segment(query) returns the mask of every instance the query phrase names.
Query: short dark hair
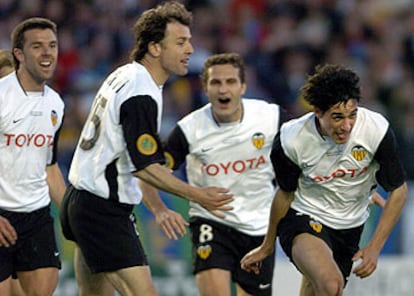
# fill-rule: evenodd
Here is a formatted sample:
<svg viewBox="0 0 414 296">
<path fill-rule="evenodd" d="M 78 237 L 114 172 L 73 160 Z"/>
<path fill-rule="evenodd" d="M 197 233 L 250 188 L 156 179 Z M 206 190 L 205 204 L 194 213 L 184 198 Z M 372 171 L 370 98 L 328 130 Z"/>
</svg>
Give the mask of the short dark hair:
<svg viewBox="0 0 414 296">
<path fill-rule="evenodd" d="M 220 54 L 216 54 L 209 57 L 205 62 L 202 70 L 201 77 L 202 83 L 204 87 L 207 83 L 208 79 L 208 69 L 213 66 L 218 65 L 224 65 L 229 64 L 238 69 L 239 69 L 239 77 L 241 82 L 245 84 L 245 68 L 244 63 L 242 58 L 239 54 L 235 53 L 222 53 Z"/>
<path fill-rule="evenodd" d="M 189 27 L 192 25 L 192 13 L 186 9 L 184 5 L 175 1 L 168 1 L 144 12 L 139 18 L 135 24 L 133 30 L 135 37 L 135 45 L 131 52 L 130 57 L 131 61 L 139 61 L 143 59 L 148 50 L 148 46 L 150 42 L 160 43 L 164 39 L 167 26 L 168 23 L 177 22 Z"/>
<path fill-rule="evenodd" d="M 11 36 L 12 44 L 12 52 L 14 48 L 23 49 L 24 43 L 24 33 L 29 30 L 36 29 L 49 29 L 53 31 L 56 36 L 57 34 L 57 25 L 52 21 L 48 19 L 39 17 L 35 17 L 26 19 L 17 25 L 12 32 Z M 15 57 L 13 53 L 13 58 L 15 66 L 15 70 L 19 68 L 19 61 Z"/>
<path fill-rule="evenodd" d="M 312 106 L 317 108 L 324 112 L 338 103 L 345 103 L 352 98 L 359 102 L 361 98 L 359 80 L 358 76 L 352 69 L 339 65 L 327 64 L 325 65 L 318 65 L 315 67 L 315 71 L 313 75 L 309 75 L 304 85 L 300 91 L 300 96 Z"/>
<path fill-rule="evenodd" d="M 1 49 L 0 50 L 0 69 L 7 66 L 9 67 L 13 67 L 13 57 L 10 51 L 9 50 Z"/>
</svg>

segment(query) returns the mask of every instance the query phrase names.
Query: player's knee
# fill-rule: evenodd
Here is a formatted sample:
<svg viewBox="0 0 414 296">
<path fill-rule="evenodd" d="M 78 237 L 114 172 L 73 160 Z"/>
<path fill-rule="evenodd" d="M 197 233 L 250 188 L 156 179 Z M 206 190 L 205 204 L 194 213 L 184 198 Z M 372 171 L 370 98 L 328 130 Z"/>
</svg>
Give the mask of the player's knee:
<svg viewBox="0 0 414 296">
<path fill-rule="evenodd" d="M 30 296 L 53 296 L 53 294 L 55 290 L 56 289 L 51 287 L 49 288 L 40 289 L 35 287 L 35 288 L 29 290 L 25 290 L 25 295 Z"/>
<path fill-rule="evenodd" d="M 319 295 L 339 296 L 341 296 L 343 291 L 344 284 L 344 280 L 339 276 L 331 276 L 326 279 L 322 281 L 321 281 L 319 289 L 323 292 Z"/>
</svg>

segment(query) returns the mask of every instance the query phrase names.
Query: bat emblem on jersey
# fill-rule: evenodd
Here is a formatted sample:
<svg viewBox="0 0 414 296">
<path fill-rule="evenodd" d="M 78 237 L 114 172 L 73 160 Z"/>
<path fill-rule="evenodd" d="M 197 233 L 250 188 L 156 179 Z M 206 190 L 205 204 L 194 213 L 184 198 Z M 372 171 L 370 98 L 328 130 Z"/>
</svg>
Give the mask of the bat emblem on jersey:
<svg viewBox="0 0 414 296">
<path fill-rule="evenodd" d="M 208 258 L 212 251 L 212 249 L 210 245 L 206 245 L 202 246 L 199 246 L 197 250 L 197 253 L 200 258 L 204 260 Z"/>
<path fill-rule="evenodd" d="M 367 152 L 363 146 L 357 145 L 352 148 L 352 152 L 351 152 L 353 157 L 358 161 L 360 161 L 364 159 L 367 153 Z"/>
<path fill-rule="evenodd" d="M 320 233 L 322 231 L 322 227 L 323 227 L 321 223 L 317 221 L 313 220 L 311 220 L 310 219 L 309 224 L 314 231 L 318 233 Z"/>
<path fill-rule="evenodd" d="M 259 131 L 252 136 L 252 143 L 256 148 L 260 150 L 263 146 L 265 142 L 265 135 Z"/>
<path fill-rule="evenodd" d="M 53 126 L 56 126 L 58 118 L 57 112 L 54 110 L 52 110 L 51 113 L 51 121 Z"/>
</svg>

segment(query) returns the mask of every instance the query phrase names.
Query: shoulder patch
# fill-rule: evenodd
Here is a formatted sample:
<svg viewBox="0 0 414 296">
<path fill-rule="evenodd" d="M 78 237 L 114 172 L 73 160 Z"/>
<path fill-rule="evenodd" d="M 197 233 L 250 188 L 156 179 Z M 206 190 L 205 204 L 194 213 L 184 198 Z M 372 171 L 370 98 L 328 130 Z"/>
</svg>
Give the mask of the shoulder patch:
<svg viewBox="0 0 414 296">
<path fill-rule="evenodd" d="M 169 169 L 173 169 L 173 168 L 175 164 L 175 162 L 173 156 L 168 152 L 164 152 L 164 156 L 166 161 L 165 166 Z"/>
<path fill-rule="evenodd" d="M 138 137 L 136 144 L 137 148 L 137 149 L 141 154 L 146 155 L 152 155 L 156 152 L 158 147 L 157 143 L 155 139 L 152 135 L 148 134 L 143 134 Z"/>
</svg>

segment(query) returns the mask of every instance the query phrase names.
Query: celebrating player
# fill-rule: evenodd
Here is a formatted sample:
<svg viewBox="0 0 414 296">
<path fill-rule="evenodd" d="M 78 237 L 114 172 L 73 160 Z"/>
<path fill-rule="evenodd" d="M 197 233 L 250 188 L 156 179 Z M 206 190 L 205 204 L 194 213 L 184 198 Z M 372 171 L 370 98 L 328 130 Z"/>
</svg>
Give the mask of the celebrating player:
<svg viewBox="0 0 414 296">
<path fill-rule="evenodd" d="M 162 99 L 162 91 L 163 85 L 171 74 L 182 75 L 187 74 L 189 57 L 193 52 L 190 29 L 192 15 L 181 3 L 169 1 L 142 13 L 134 26 L 135 38 L 135 47 L 131 53 L 131 62 L 118 68 L 104 81 L 95 98 L 90 114 L 84 127 L 74 155 L 69 174 L 69 180 L 71 184 L 66 193 L 61 213 L 62 226 L 66 238 L 75 241 L 80 250 L 75 260 L 78 282 L 83 273 L 83 267 L 87 266 L 98 282 L 108 282 L 123 295 L 157 295 L 144 251 L 134 224 L 133 207 L 141 201 L 141 192 L 137 184 L 139 178 L 160 189 L 199 203 L 210 211 L 233 209 L 227 204 L 233 200 L 227 189 L 216 187 L 199 188 L 191 186 L 175 177 L 163 164 L 165 160 L 158 135 L 161 123 Z M 89 293 L 80 291 L 82 296 Z"/>
<path fill-rule="evenodd" d="M 353 273 L 362 278 L 369 276 L 376 268 L 379 254 L 392 229 L 399 218 L 407 197 L 407 186 L 394 135 L 388 121 L 380 114 L 358 106 L 360 99 L 359 77 L 350 69 L 335 65 L 318 66 L 314 75 L 309 76 L 306 83 L 301 90 L 301 95 L 314 108 L 313 112 L 283 124 L 271 154 L 279 186 L 272 205 L 268 230 L 262 245 L 248 253 L 241 261 L 241 267 L 248 271 L 260 273 L 260 262 L 273 252 L 276 235 L 278 235 L 284 251 L 302 274 L 303 278 L 300 295 L 307 296 L 342 295 L 343 289 L 351 272 L 353 262 L 362 259 L 360 263 L 353 269 Z M 366 246 L 359 249 L 359 243 L 364 224 L 368 217 L 369 197 L 378 184 L 390 193 L 373 236 Z"/>
<path fill-rule="evenodd" d="M 0 184 L 0 295 L 10 295 L 10 277 L 18 277 L 24 291 L 42 295 L 52 295 L 57 285 L 59 268 L 61 264 L 55 238 L 53 219 L 50 214 L 51 198 L 59 205 L 65 190 L 65 184 L 56 158 L 59 131 L 62 125 L 64 104 L 59 95 L 45 84 L 55 73 L 58 54 L 57 29 L 55 23 L 45 18 L 29 18 L 18 24 L 12 33 L 12 41 L 14 64 L 16 71 L 0 80 L 0 123 L 1 128 L 0 149 L 1 153 L 0 164 L 1 171 Z"/>
</svg>

